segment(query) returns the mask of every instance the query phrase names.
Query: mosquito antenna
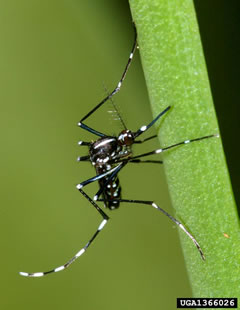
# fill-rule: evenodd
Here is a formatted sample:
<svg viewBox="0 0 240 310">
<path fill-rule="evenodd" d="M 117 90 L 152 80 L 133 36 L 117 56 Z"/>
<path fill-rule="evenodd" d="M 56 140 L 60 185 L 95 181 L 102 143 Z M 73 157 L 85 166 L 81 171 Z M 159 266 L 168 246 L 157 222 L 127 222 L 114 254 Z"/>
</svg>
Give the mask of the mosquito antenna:
<svg viewBox="0 0 240 310">
<path fill-rule="evenodd" d="M 115 112 L 117 115 L 117 116 L 125 130 L 127 130 L 127 128 L 125 123 L 119 111 L 119 110 L 113 100 L 111 96 L 109 99 L 109 100 L 111 103 Z M 109 92 L 106 86 L 104 85 L 103 85 L 106 95 L 109 95 Z"/>
</svg>

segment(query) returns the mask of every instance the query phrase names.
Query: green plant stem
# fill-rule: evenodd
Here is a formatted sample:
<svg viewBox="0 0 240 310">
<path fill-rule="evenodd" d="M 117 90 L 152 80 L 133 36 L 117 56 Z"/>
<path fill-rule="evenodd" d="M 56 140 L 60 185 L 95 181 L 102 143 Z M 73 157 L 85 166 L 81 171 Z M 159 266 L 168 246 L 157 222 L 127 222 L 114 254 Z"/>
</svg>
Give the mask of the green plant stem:
<svg viewBox="0 0 240 310">
<path fill-rule="evenodd" d="M 177 217 L 190 231 L 196 238 L 200 244 L 206 257 L 206 261 L 202 261 L 198 252 L 191 241 L 184 233 L 180 232 L 181 240 L 188 272 L 194 295 L 198 297 L 240 297 L 240 245 L 239 222 L 220 138 L 212 138 L 179 147 L 163 154 L 164 166 L 172 202 Z M 199 137 L 219 132 L 211 95 L 207 73 L 193 4 L 192 0 L 152 0 L 130 0 L 132 15 L 137 27 L 139 44 L 142 63 L 153 112 L 155 116 L 170 104 L 172 108 L 162 120 L 158 126 L 161 146 L 167 146 L 183 140 Z"/>
</svg>

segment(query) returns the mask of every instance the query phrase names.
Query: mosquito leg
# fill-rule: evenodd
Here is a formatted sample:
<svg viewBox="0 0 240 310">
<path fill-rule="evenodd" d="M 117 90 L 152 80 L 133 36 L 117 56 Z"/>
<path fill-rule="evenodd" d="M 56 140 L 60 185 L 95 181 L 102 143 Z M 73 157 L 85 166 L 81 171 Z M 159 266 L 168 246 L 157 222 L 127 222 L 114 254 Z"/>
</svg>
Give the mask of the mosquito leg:
<svg viewBox="0 0 240 310">
<path fill-rule="evenodd" d="M 157 137 L 157 135 L 152 135 L 154 136 L 151 136 L 147 138 L 142 140 L 138 140 L 133 142 L 135 144 L 140 144 L 150 140 Z"/>
<path fill-rule="evenodd" d="M 147 130 L 162 116 L 172 107 L 170 106 L 167 107 L 167 108 L 160 113 L 158 115 L 154 120 L 147 125 L 142 126 L 138 131 L 134 133 L 134 138 L 138 137 L 140 135 Z"/>
<path fill-rule="evenodd" d="M 91 142 L 78 141 L 78 145 L 81 146 L 90 146 L 91 144 Z"/>
<path fill-rule="evenodd" d="M 80 192 L 95 208 L 101 215 L 103 219 L 99 226 L 97 230 L 92 237 L 88 242 L 79 252 L 63 265 L 59 267 L 53 269 L 49 271 L 32 273 L 20 272 L 20 275 L 28 277 L 41 277 L 51 273 L 57 272 L 65 269 L 71 264 L 79 257 L 83 254 L 106 224 L 109 218 L 103 210 L 82 190 L 82 187 L 88 184 L 98 180 L 104 177 L 109 174 L 111 174 L 115 175 L 116 173 L 113 172 L 117 171 L 118 173 L 120 167 L 124 166 L 126 163 L 124 162 L 115 167 L 109 171 L 100 175 L 98 175 L 81 183 L 77 185 L 77 188 Z"/>
<path fill-rule="evenodd" d="M 148 160 L 134 159 L 135 160 L 130 160 L 129 163 L 152 163 L 156 164 L 154 163 L 159 164 L 163 164 L 163 161 L 159 160 Z"/>
<path fill-rule="evenodd" d="M 103 193 L 110 181 L 114 179 L 114 178 L 119 172 L 119 171 L 129 162 L 125 161 L 123 162 L 119 165 L 117 166 L 113 172 L 106 181 L 103 185 L 104 186 L 101 186 L 99 190 L 96 194 L 93 199 L 96 201 L 97 199 L 98 201 L 98 197 Z"/>
<path fill-rule="evenodd" d="M 166 151 L 172 148 L 178 147 L 178 146 L 191 143 L 194 142 L 206 139 L 214 137 L 219 137 L 219 135 L 217 134 L 211 134 L 213 135 L 204 136 L 202 137 L 189 140 L 187 140 L 171 145 L 167 147 L 158 149 L 153 151 L 142 154 L 132 157 L 129 158 L 129 161 L 137 159 L 143 157 L 147 156 L 161 153 Z"/>
<path fill-rule="evenodd" d="M 85 186 L 91 183 L 99 180 L 110 174 L 110 175 L 114 173 L 116 170 L 116 173 L 114 175 L 120 170 L 123 165 L 125 165 L 125 163 L 120 163 L 119 165 L 108 171 L 99 175 L 97 175 L 89 179 L 84 181 L 81 183 L 77 184 L 76 188 L 79 190 Z"/>
<path fill-rule="evenodd" d="M 86 156 L 79 156 L 77 159 L 78 162 L 83 161 L 90 161 L 90 156 L 88 155 Z"/>
<path fill-rule="evenodd" d="M 184 231 L 186 235 L 190 238 L 195 245 L 198 250 L 200 254 L 202 259 L 205 260 L 205 257 L 203 252 L 198 242 L 197 241 L 190 232 L 186 229 L 184 225 L 176 219 L 163 209 L 157 205 L 154 201 L 135 200 L 125 199 L 117 199 L 115 200 L 121 203 L 123 202 L 128 203 L 132 203 L 149 205 L 153 207 L 164 214 L 165 215 L 180 228 Z M 98 201 L 102 201 L 102 199 L 98 199 Z"/>
<path fill-rule="evenodd" d="M 92 243 L 99 233 L 103 228 L 106 224 L 109 219 L 109 217 L 105 213 L 85 192 L 80 189 L 79 190 L 86 199 L 93 205 L 95 209 L 99 212 L 103 219 L 98 228 L 91 238 L 81 250 L 76 253 L 73 257 L 64 264 L 58 267 L 48 271 L 44 272 L 29 273 L 25 272 L 20 272 L 21 277 L 22 276 L 29 277 L 41 277 L 46 275 L 64 270 L 68 267 L 85 252 Z"/>
<path fill-rule="evenodd" d="M 133 58 L 137 45 L 137 34 L 136 29 L 134 24 L 134 31 L 135 35 L 134 42 L 130 55 L 124 70 L 120 79 L 117 85 L 111 93 L 107 96 L 89 112 L 82 118 L 78 124 L 78 126 L 92 133 L 101 137 L 105 136 L 104 134 L 91 128 L 88 126 L 82 123 L 84 121 L 97 110 L 108 100 L 114 96 L 121 88 L 123 82 L 126 76 L 128 70 Z"/>
<path fill-rule="evenodd" d="M 83 129 L 88 131 L 89 132 L 98 136 L 103 137 L 108 136 L 105 134 L 95 130 L 92 128 L 91 128 L 88 126 L 82 123 L 81 124 L 81 120 L 77 125 Z"/>
</svg>

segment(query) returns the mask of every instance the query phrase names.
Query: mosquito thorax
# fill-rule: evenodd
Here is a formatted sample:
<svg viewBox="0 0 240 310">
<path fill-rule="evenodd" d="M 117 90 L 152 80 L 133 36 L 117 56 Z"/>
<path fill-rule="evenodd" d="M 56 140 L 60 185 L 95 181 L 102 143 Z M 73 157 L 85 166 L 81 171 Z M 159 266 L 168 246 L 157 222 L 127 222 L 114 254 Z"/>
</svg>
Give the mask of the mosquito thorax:
<svg viewBox="0 0 240 310">
<path fill-rule="evenodd" d="M 132 131 L 125 129 L 127 130 L 123 130 L 119 135 L 117 139 L 118 139 L 118 141 L 119 145 L 124 146 L 131 146 L 133 144 L 134 140 L 134 136 L 133 132 L 130 132 Z"/>
<path fill-rule="evenodd" d="M 106 165 L 109 161 L 113 159 L 116 154 L 121 148 L 118 144 L 117 138 L 115 137 L 103 137 L 92 143 L 89 150 L 90 158 L 91 161 L 94 166 L 96 165 L 99 166 Z"/>
</svg>

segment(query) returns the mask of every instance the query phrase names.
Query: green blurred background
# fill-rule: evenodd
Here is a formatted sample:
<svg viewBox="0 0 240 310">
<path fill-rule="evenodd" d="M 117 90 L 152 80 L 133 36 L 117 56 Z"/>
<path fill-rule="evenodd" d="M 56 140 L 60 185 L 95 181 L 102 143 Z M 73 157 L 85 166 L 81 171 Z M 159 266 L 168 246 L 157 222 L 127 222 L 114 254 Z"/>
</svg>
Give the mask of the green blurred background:
<svg viewBox="0 0 240 310">
<path fill-rule="evenodd" d="M 72 265 L 67 271 L 36 279 L 23 278 L 18 275 L 19 271 L 33 272 L 49 270 L 63 264 L 87 242 L 99 225 L 101 218 L 75 188 L 76 184 L 94 175 L 94 169 L 87 163 L 76 163 L 77 156 L 86 154 L 87 148 L 77 146 L 77 140 L 88 140 L 95 137 L 76 126 L 77 122 L 110 91 L 114 88 L 119 79 L 128 57 L 133 39 L 133 32 L 130 13 L 127 1 L 38 0 L 0 1 L 0 29 L 1 47 L 0 52 L 1 150 L 1 293 L 0 303 L 1 309 L 140 309 L 176 309 L 176 297 L 189 297 L 191 293 L 176 228 L 169 220 L 150 207 L 144 206 L 123 204 L 119 210 L 109 212 L 111 220 L 85 255 Z M 215 100 L 228 161 L 233 178 L 233 184 L 238 202 L 240 166 L 238 162 L 239 152 L 237 145 L 239 129 L 239 94 L 236 90 L 239 80 L 239 59 L 233 60 L 231 54 L 239 55 L 238 37 L 239 33 L 239 19 L 236 12 L 237 0 L 230 9 L 220 1 L 195 1 Z M 162 166 L 130 165 L 120 174 L 124 198 L 154 200 L 172 214 Z M 114 99 L 128 127 L 134 130 L 152 119 L 138 52 L 122 89 Z M 91 117 L 87 124 L 110 134 L 118 132 L 120 127 L 109 115 L 110 104 Z M 144 151 L 158 147 L 157 141 L 152 141 L 139 149 Z M 85 189 L 92 195 L 96 193 L 97 185 L 92 185 Z"/>
</svg>

